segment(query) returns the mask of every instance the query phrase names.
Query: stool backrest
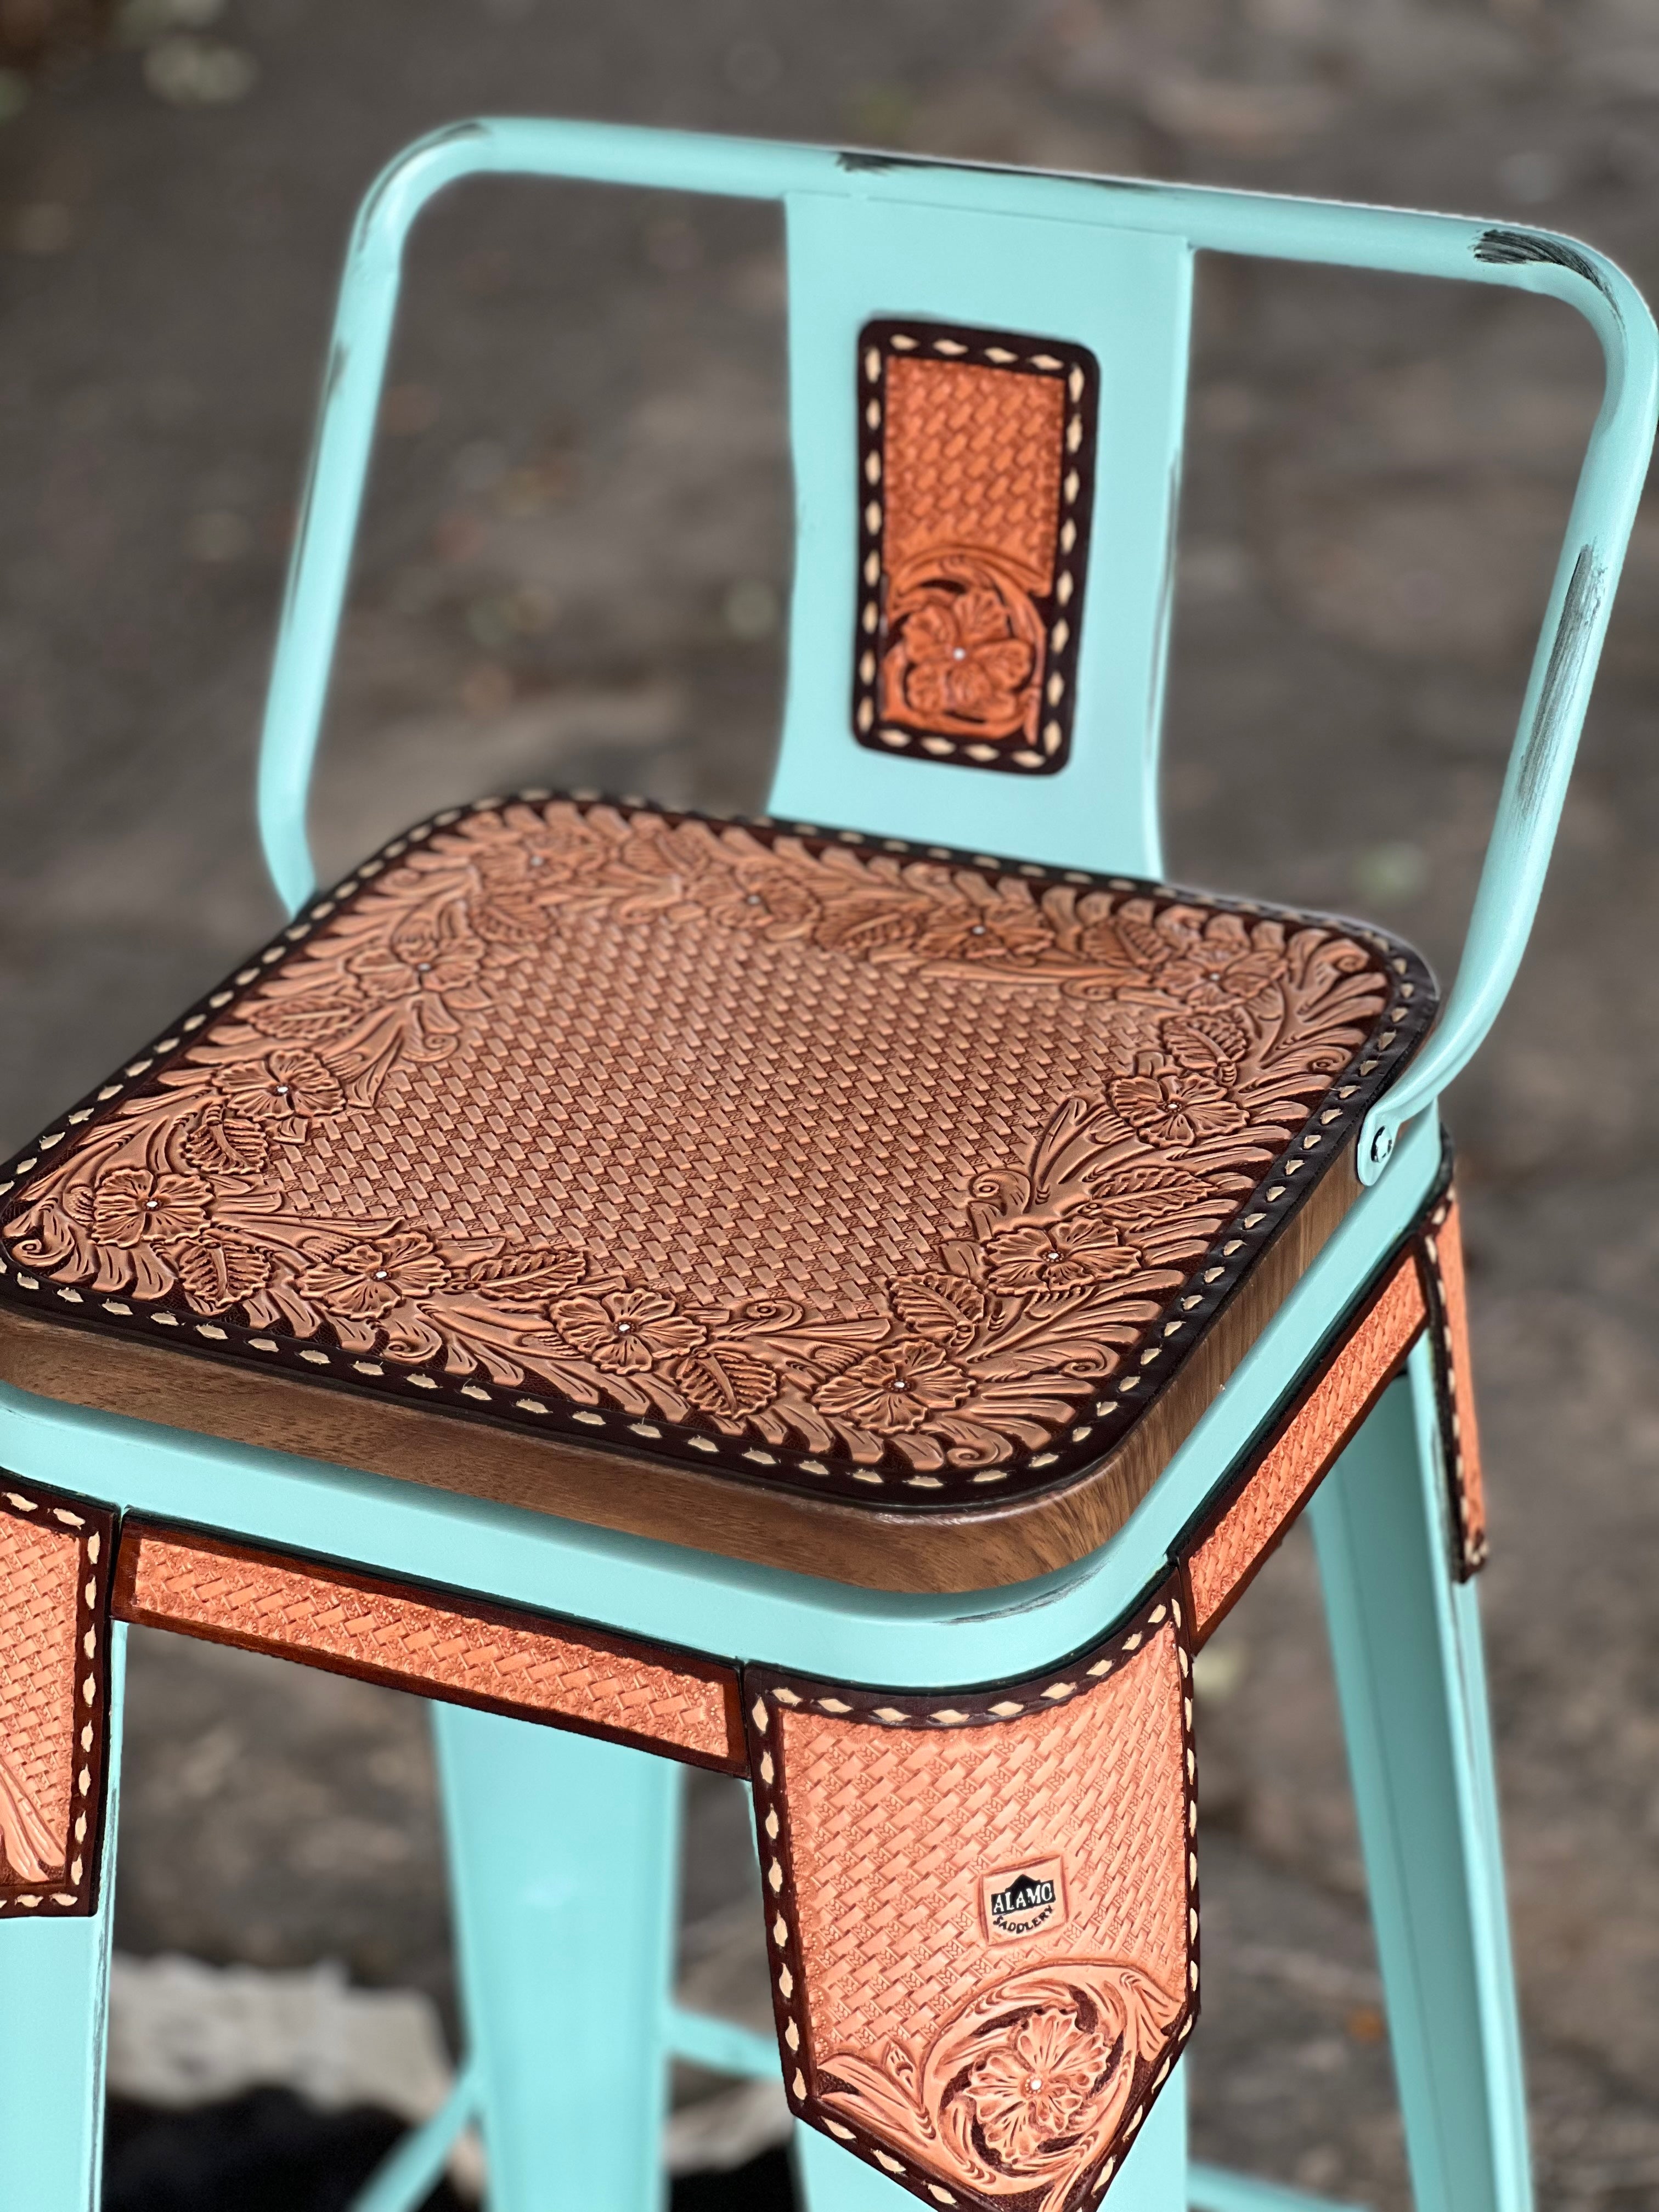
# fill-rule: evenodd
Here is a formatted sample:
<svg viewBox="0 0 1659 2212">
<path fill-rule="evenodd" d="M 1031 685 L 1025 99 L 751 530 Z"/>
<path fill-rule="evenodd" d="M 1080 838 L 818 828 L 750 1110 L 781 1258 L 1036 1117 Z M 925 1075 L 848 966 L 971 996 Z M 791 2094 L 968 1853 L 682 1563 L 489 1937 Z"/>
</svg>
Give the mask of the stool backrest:
<svg viewBox="0 0 1659 2212">
<path fill-rule="evenodd" d="M 1459 976 L 1432 1041 L 1366 1123 L 1361 1173 L 1380 1173 L 1399 1123 L 1430 1103 L 1478 1047 L 1506 993 L 1530 928 L 1654 433 L 1659 349 L 1645 303 L 1613 264 L 1568 239 L 1459 218 L 1123 180 L 1081 178 L 592 124 L 485 119 L 441 131 L 400 155 L 370 191 L 354 232 L 268 700 L 260 763 L 259 824 L 274 878 L 292 908 L 314 889 L 304 814 L 410 223 L 435 191 L 466 174 L 515 173 L 780 200 L 786 206 L 796 551 L 784 733 L 769 807 L 775 815 L 1067 866 L 1152 876 L 1160 872 L 1157 762 L 1175 549 L 1193 262 L 1200 249 L 1499 283 L 1565 300 L 1596 329 L 1608 373 L 1542 628 Z"/>
</svg>

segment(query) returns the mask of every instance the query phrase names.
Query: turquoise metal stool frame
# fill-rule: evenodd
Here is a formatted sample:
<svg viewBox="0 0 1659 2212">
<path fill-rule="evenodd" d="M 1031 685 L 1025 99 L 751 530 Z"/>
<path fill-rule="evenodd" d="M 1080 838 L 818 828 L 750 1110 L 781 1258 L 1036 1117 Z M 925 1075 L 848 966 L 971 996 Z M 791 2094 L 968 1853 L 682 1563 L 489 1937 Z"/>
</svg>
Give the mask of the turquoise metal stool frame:
<svg viewBox="0 0 1659 2212">
<path fill-rule="evenodd" d="M 1198 251 L 1245 253 L 1499 284 L 1565 301 L 1593 325 L 1607 377 L 1554 582 L 1458 977 L 1437 1028 L 1368 1114 L 1357 1146 L 1362 1192 L 1116 1537 L 1073 1564 L 1016 1587 L 937 1595 L 854 1588 L 59 1402 L 11 1386 L 0 1392 L 0 1457 L 29 1513 L 57 1494 L 283 1553 L 348 1561 L 362 1574 L 592 1625 L 594 1633 L 744 1664 L 763 1736 L 793 1681 L 880 1685 L 888 1698 L 1043 1675 L 1149 1604 L 1183 1540 L 1256 1454 L 1435 1206 L 1443 1170 L 1436 1100 L 1481 1043 L 1515 974 L 1533 917 L 1655 428 L 1656 338 L 1646 307 L 1616 267 L 1566 239 L 1448 217 L 586 125 L 510 119 L 458 124 L 400 155 L 369 193 L 354 234 L 270 687 L 259 770 L 259 828 L 290 913 L 313 895 L 305 809 L 410 224 L 440 188 L 480 173 L 561 177 L 779 200 L 787 209 L 798 538 L 787 710 L 772 813 L 1066 867 L 1159 875 L 1156 769 L 1175 541 L 1190 289 Z M 418 2203 L 465 2122 L 483 2125 L 495 2212 L 575 2203 L 635 2212 L 661 2200 L 658 2148 L 670 2053 L 758 2075 L 780 2064 L 772 2041 L 677 2010 L 670 1994 L 678 1774 L 662 1759 L 461 1705 L 434 1705 L 471 2055 L 445 2112 L 405 2143 L 359 2202 L 378 2212 Z M 1430 1335 L 1421 1334 L 1310 1502 L 1418 2203 L 1422 2212 L 1522 2212 L 1532 2198 L 1475 1595 L 1448 1545 L 1446 1424 Z M 897 313 L 957 326 L 1060 331 L 1100 365 L 1095 510 L 1069 747 L 1059 773 L 1006 776 L 858 744 L 848 718 L 847 646 L 859 617 L 853 347 L 871 319 Z M 106 1679 L 108 1782 L 95 1911 L 0 1918 L 0 2174 L 9 2202 L 61 2212 L 96 2200 L 119 1740 L 122 1627 L 113 1626 Z M 1189 2165 L 1179 2064 L 1108 2183 L 1116 2212 L 1291 2212 L 1302 2194 Z M 897 2204 L 880 2166 L 799 2129 L 799 2173 L 814 2212 Z M 581 1878 L 599 1864 L 627 1911 L 596 1918 Z"/>
</svg>

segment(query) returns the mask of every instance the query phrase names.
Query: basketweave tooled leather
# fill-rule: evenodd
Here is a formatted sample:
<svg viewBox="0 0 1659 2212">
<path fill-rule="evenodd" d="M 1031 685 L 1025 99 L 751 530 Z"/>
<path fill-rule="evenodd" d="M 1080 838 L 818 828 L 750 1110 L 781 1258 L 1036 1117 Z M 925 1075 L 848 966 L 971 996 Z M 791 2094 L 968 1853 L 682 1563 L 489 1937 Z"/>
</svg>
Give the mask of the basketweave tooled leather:
<svg viewBox="0 0 1659 2212">
<path fill-rule="evenodd" d="M 1098 368 L 1088 349 L 1057 340 L 917 321 L 876 320 L 864 326 L 858 344 L 860 591 L 854 639 L 854 734 L 869 748 L 1014 773 L 1054 773 L 1069 756 L 1092 496 Z"/>
<path fill-rule="evenodd" d="M 929 2203 L 1043 2212 L 1094 2201 L 1108 2184 L 1168 2075 L 1197 2014 L 1198 1933 L 1190 1663 L 1179 1583 L 1171 1577 L 1103 1643 L 1026 1683 L 928 1698 L 846 1688 L 751 1668 L 743 1680 L 776 2014 L 787 2094 L 795 2112 Z"/>
<path fill-rule="evenodd" d="M 114 1518 L 106 1510 L 0 1473 L 0 1915 L 40 1917 L 85 1916 L 95 1906 L 104 1793 L 107 1656 L 106 1602 Z"/>
<path fill-rule="evenodd" d="M 662 1646 L 647 1647 L 579 1625 L 174 1528 L 127 1521 L 121 1534 L 112 1606 L 117 1619 L 236 1645 L 437 1698 L 602 1736 L 732 1774 L 744 1770 L 735 1669 Z"/>
<path fill-rule="evenodd" d="M 1428 1318 L 1416 1237 L 1385 1267 L 1376 1287 L 1344 1322 L 1337 1343 L 1316 1366 L 1297 1393 L 1294 1405 L 1267 1442 L 1248 1453 L 1243 1469 L 1218 1504 L 1206 1508 L 1199 1528 L 1176 1549 L 1184 1564 L 1194 1649 L 1201 1646 L 1266 1562 L 1401 1366 Z"/>
<path fill-rule="evenodd" d="M 0 1175 L 0 1301 L 50 1322 L 636 1455 L 675 1459 L 750 1485 L 909 1512 L 996 1504 L 1067 1481 L 1124 1438 L 1291 1219 L 1427 1026 L 1434 989 L 1415 956 L 1372 930 L 1168 888 L 830 832 L 539 795 L 451 811 L 390 843 Z"/>
</svg>

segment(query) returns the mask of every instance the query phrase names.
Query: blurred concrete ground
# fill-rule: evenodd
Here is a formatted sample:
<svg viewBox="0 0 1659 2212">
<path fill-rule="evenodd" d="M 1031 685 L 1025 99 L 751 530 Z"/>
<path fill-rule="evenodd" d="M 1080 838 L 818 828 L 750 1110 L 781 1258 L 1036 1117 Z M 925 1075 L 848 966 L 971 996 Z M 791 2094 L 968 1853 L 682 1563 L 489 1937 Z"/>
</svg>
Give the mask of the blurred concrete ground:
<svg viewBox="0 0 1659 2212">
<path fill-rule="evenodd" d="M 1652 287 L 1659 276 L 1659 12 L 1635 0 L 132 0 L 108 49 L 54 68 L 0 134 L 0 672 L 9 863 L 0 896 L 9 1040 L 0 1135 L 18 1139 L 235 960 L 275 914 L 250 833 L 252 741 L 340 251 L 355 201 L 382 158 L 423 127 L 476 109 L 605 116 L 1449 207 L 1583 232 Z M 481 184 L 441 204 L 420 234 L 316 809 L 329 865 L 445 799 L 523 781 L 600 785 L 716 807 L 759 803 L 778 704 L 787 529 L 778 234 L 767 210 Z M 1610 2212 L 1659 2203 L 1659 1403 L 1651 1350 L 1659 1212 L 1656 1005 L 1659 516 L 1644 516 L 1535 945 L 1499 1031 L 1450 1112 L 1462 1148 L 1497 1556 L 1484 1583 L 1544 2203 Z M 1564 309 L 1480 291 L 1218 261 L 1203 275 L 1167 781 L 1176 877 L 1370 914 L 1451 966 L 1597 380 L 1591 342 Z M 1200 2151 L 1389 2209 L 1407 2202 L 1310 1555 L 1294 1541 L 1214 1648 L 1203 1713 L 1206 2014 L 1194 2061 Z M 136 1637 L 118 1941 L 284 1967 L 337 1955 L 364 1981 L 449 1990 L 439 1842 L 420 1710 L 389 1694 L 187 1644 Z M 688 1901 L 704 1929 L 728 1928 L 747 1863 L 736 1795 L 708 1783 L 695 1795 Z"/>
</svg>

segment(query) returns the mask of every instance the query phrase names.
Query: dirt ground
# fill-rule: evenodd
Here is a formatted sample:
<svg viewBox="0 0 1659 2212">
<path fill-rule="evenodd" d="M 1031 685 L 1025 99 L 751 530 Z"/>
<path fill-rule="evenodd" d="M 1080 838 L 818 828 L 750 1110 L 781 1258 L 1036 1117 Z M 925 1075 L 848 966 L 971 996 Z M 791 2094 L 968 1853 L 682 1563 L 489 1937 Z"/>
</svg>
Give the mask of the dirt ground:
<svg viewBox="0 0 1659 2212">
<path fill-rule="evenodd" d="M 591 115 L 1453 208 L 1576 231 L 1659 282 L 1659 10 L 1636 0 L 131 0 L 107 46 L 52 67 L 0 131 L 0 672 L 8 845 L 0 957 L 11 1048 L 0 1076 L 0 1140 L 17 1141 L 229 966 L 276 916 L 251 832 L 252 744 L 340 253 L 356 200 L 384 157 L 421 129 L 475 111 Z M 521 781 L 600 786 L 713 807 L 759 805 L 778 712 L 788 525 L 779 235 L 769 210 L 594 191 L 480 183 L 439 206 L 417 240 L 316 808 L 325 870 L 446 799 Z M 1496 1557 L 1483 1583 L 1543 2204 L 1600 2212 L 1659 2205 L 1659 1511 L 1655 1258 L 1659 1252 L 1659 883 L 1648 860 L 1658 823 L 1659 514 L 1644 514 L 1533 951 L 1497 1034 L 1449 1111 L 1462 1156 Z M 1166 783 L 1176 878 L 1372 915 L 1451 971 L 1597 380 L 1592 342 L 1564 308 L 1484 290 L 1218 260 L 1202 270 Z M 1207 2011 L 1194 2059 L 1199 2153 L 1396 2212 L 1408 2202 L 1310 1551 L 1292 1540 L 1216 1645 L 1202 1716 Z M 338 1955 L 364 1980 L 449 1990 L 441 1863 L 422 1714 L 410 1700 L 209 1649 L 135 1637 L 118 1940 L 283 1966 Z M 695 1794 L 687 1900 L 695 1923 L 726 1927 L 747 1864 L 736 1797 L 714 1783 Z"/>
</svg>

